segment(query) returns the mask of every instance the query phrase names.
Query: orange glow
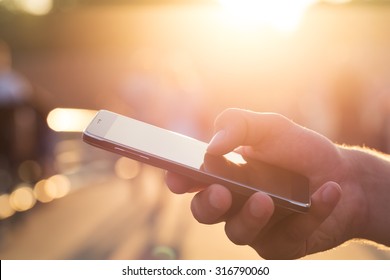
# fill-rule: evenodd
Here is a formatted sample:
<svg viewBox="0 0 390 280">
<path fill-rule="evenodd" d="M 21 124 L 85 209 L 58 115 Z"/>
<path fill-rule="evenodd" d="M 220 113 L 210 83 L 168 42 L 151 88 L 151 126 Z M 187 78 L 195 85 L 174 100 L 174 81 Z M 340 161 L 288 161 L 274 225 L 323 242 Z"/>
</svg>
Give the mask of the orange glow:
<svg viewBox="0 0 390 280">
<path fill-rule="evenodd" d="M 64 175 L 58 174 L 53 176 L 48 179 L 49 184 L 53 185 L 52 188 L 54 189 L 53 192 L 54 198 L 59 199 L 57 198 L 61 198 L 65 196 L 70 192 L 71 184 L 69 178 Z"/>
<path fill-rule="evenodd" d="M 30 14 L 35 15 L 45 15 L 49 13 L 52 9 L 53 5 L 53 0 L 19 0 L 15 1 L 18 7 L 19 8 L 23 11 Z"/>
<path fill-rule="evenodd" d="M 34 188 L 34 194 L 37 200 L 44 203 L 51 202 L 52 200 L 61 198 L 67 195 L 70 191 L 71 185 L 69 179 L 64 175 L 57 174 L 51 177 L 46 180 L 42 180 L 37 183 Z"/>
<path fill-rule="evenodd" d="M 345 4 L 350 2 L 353 0 L 327 0 L 325 1 L 333 4 Z"/>
<path fill-rule="evenodd" d="M 46 203 L 52 201 L 55 197 L 55 190 L 52 190 L 55 188 L 52 188 L 53 184 L 50 187 L 50 182 L 49 184 L 47 180 L 41 180 L 35 185 L 34 190 L 34 194 L 37 200 L 43 203 Z"/>
<path fill-rule="evenodd" d="M 30 209 L 35 205 L 36 201 L 35 196 L 34 198 L 33 190 L 27 185 L 20 185 L 17 189 L 12 192 L 10 196 L 10 206 L 16 211 L 25 211 Z"/>
<path fill-rule="evenodd" d="M 0 219 L 5 219 L 11 216 L 15 213 L 15 210 L 11 207 L 9 198 L 11 197 L 7 194 L 2 194 L 4 195 L 0 195 Z"/>
<path fill-rule="evenodd" d="M 18 168 L 18 173 L 20 178 L 25 182 L 29 182 L 36 181 L 42 174 L 42 169 L 38 162 L 31 160 L 27 160 L 23 162 L 22 162 Z"/>
<path fill-rule="evenodd" d="M 123 157 L 119 159 L 118 159 L 115 165 L 115 172 L 118 177 L 122 179 L 132 179 L 136 177 L 140 172 L 140 163 L 131 159 Z"/>
<path fill-rule="evenodd" d="M 60 132 L 82 132 L 96 113 L 96 111 L 90 110 L 79 109 L 63 108 L 56 108 L 49 113 L 47 118 L 47 122 L 50 128 L 55 131 Z"/>
</svg>

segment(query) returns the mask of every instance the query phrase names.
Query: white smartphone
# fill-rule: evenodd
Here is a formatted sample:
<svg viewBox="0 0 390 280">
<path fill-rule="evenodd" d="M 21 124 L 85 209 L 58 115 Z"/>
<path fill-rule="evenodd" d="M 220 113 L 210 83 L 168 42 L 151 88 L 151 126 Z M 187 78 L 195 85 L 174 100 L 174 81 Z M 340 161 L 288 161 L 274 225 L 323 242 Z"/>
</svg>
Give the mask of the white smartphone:
<svg viewBox="0 0 390 280">
<path fill-rule="evenodd" d="M 193 138 L 105 110 L 100 110 L 83 133 L 83 140 L 87 143 L 112 152 L 167 170 L 189 177 L 201 183 L 207 184 L 218 183 L 227 187 L 233 192 L 246 197 L 258 191 L 262 191 L 268 194 L 274 201 L 276 205 L 300 212 L 306 212 L 310 206 L 310 196 L 308 179 L 301 175 L 260 161 L 244 159 L 240 154 L 232 152 L 222 156 L 211 155 L 206 152 L 208 144 Z"/>
</svg>

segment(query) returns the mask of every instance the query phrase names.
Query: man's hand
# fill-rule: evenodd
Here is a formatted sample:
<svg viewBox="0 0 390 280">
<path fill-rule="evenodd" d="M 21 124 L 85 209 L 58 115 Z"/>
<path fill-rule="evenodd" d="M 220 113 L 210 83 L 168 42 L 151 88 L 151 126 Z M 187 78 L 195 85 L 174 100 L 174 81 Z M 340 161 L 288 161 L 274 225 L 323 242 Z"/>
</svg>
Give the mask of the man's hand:
<svg viewBox="0 0 390 280">
<path fill-rule="evenodd" d="M 231 241 L 240 245 L 251 245 L 263 258 L 278 259 L 287 259 L 296 258 L 335 247 L 355 236 L 364 219 L 365 200 L 363 191 L 350 177 L 350 161 L 344 159 L 344 150 L 320 134 L 300 126 L 278 114 L 260 113 L 236 109 L 227 109 L 215 121 L 216 133 L 209 145 L 208 152 L 217 155 L 222 155 L 234 150 L 238 151 L 245 157 L 259 160 L 300 173 L 309 178 L 312 204 L 307 214 L 294 213 L 275 207 L 271 198 L 262 192 L 258 192 L 249 197 L 240 210 L 231 215 L 226 215 L 235 197 L 228 189 L 220 185 L 201 186 L 184 177 L 168 172 L 166 182 L 173 193 L 197 192 L 192 201 L 191 208 L 193 215 L 199 222 L 209 224 L 226 221 L 225 232 Z"/>
</svg>

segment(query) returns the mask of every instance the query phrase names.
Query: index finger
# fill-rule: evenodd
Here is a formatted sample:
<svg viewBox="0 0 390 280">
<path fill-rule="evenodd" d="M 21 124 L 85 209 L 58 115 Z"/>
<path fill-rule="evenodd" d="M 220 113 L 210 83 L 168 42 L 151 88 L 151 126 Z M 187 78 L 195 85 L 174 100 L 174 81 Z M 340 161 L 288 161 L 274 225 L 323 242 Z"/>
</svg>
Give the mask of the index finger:
<svg viewBox="0 0 390 280">
<path fill-rule="evenodd" d="M 238 109 L 227 109 L 218 116 L 215 122 L 215 128 L 217 132 L 211 141 L 208 147 L 208 152 L 217 155 L 223 155 L 239 147 L 243 147 L 240 151 L 246 156 L 285 168 L 302 174 L 308 176 L 319 172 L 323 173 L 334 167 L 339 154 L 338 148 L 327 138 L 311 130 L 305 128 L 299 125 L 279 114 L 271 113 L 260 113 Z"/>
</svg>

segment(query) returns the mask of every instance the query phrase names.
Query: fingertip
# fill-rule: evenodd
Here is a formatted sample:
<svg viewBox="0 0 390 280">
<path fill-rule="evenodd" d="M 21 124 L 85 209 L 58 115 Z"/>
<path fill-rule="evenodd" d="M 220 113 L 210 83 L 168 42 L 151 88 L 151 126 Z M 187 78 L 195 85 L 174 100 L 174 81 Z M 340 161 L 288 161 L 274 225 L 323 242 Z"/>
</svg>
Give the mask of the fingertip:
<svg viewBox="0 0 390 280">
<path fill-rule="evenodd" d="M 214 208 L 219 211 L 226 212 L 230 207 L 232 203 L 232 197 L 231 193 L 227 189 L 222 186 L 218 185 L 211 185 L 209 188 L 209 194 L 208 198 L 210 205 Z"/>
<path fill-rule="evenodd" d="M 246 131 L 246 120 L 243 114 L 244 110 L 234 108 L 230 108 L 225 110 L 220 114 L 217 117 L 214 124 L 216 133 L 210 142 L 207 151 L 208 153 L 216 155 L 222 155 L 232 151 L 236 148 L 241 145 L 245 137 Z"/>
<path fill-rule="evenodd" d="M 271 217 L 273 212 L 274 212 L 274 204 L 272 200 L 269 196 L 264 193 L 260 192 L 256 192 L 258 193 L 253 194 L 248 203 L 249 203 L 249 211 L 251 215 L 255 218 L 266 218 L 267 220 Z"/>
<path fill-rule="evenodd" d="M 168 187 L 170 191 L 176 194 L 182 194 L 188 192 L 192 192 L 193 189 L 195 184 L 192 180 L 184 176 L 171 172 L 167 171 L 165 177 L 165 182 Z"/>
<path fill-rule="evenodd" d="M 327 204 L 337 204 L 341 197 L 342 190 L 339 184 L 335 182 L 330 181 L 330 182 L 325 183 L 322 188 L 321 195 L 321 201 Z"/>
<path fill-rule="evenodd" d="M 312 205 L 310 211 L 309 211 L 313 221 L 313 225 L 317 225 L 321 223 L 331 214 L 341 198 L 342 190 L 339 184 L 333 181 L 329 181 L 324 184 L 313 194 L 312 199 Z"/>
<path fill-rule="evenodd" d="M 247 245 L 253 243 L 260 231 L 266 226 L 270 219 L 274 211 L 274 205 L 272 199 L 266 194 L 261 192 L 257 192 L 250 197 L 246 203 L 238 213 L 227 220 L 225 227 L 225 231 L 229 239 L 234 243 L 238 245 Z"/>
<path fill-rule="evenodd" d="M 210 141 L 209 146 L 208 144 L 207 151 L 208 153 L 217 155 L 219 154 L 223 154 L 223 150 L 224 142 L 226 138 L 226 132 L 225 130 L 221 130 L 217 132 Z"/>
<path fill-rule="evenodd" d="M 178 175 L 171 172 L 166 172 L 165 177 L 165 182 L 168 187 L 172 192 L 177 194 L 182 193 L 183 193 L 183 184 L 179 176 Z"/>
<path fill-rule="evenodd" d="M 191 203 L 191 210 L 193 215 L 198 222 L 206 224 L 210 224 L 217 223 L 223 220 L 224 214 L 228 211 L 231 206 L 232 202 L 232 196 L 229 190 L 222 186 L 214 184 L 200 192 L 195 195 Z"/>
</svg>

